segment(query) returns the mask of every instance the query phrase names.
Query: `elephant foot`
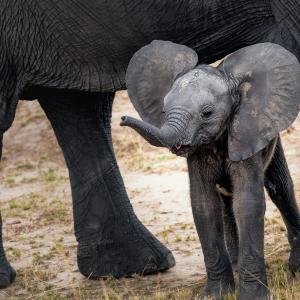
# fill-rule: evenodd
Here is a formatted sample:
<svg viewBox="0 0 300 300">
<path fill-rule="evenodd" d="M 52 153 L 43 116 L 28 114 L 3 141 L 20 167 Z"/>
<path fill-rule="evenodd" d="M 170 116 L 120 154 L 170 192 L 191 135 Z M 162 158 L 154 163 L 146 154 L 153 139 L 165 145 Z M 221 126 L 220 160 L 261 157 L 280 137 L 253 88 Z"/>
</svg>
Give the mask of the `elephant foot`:
<svg viewBox="0 0 300 300">
<path fill-rule="evenodd" d="M 2 289 L 6 288 L 12 284 L 15 280 L 16 276 L 16 272 L 14 269 L 6 260 L 1 263 L 0 264 L 0 289 Z"/>
<path fill-rule="evenodd" d="M 262 283 L 257 281 L 258 282 L 246 283 L 241 283 L 240 286 L 237 300 L 271 300 L 269 290 L 266 285 Z"/>
<path fill-rule="evenodd" d="M 290 256 L 289 259 L 289 267 L 293 274 L 294 273 L 300 272 L 300 237 L 298 236 L 299 237 L 295 237 L 292 243 Z"/>
<path fill-rule="evenodd" d="M 232 276 L 221 277 L 223 278 L 220 280 L 213 280 L 215 281 L 210 280 L 209 279 L 204 290 L 203 296 L 199 298 L 206 299 L 222 300 L 227 298 L 225 297 L 235 292 L 235 285 L 233 276 Z"/>
<path fill-rule="evenodd" d="M 116 242 L 111 240 L 105 241 L 98 241 L 80 242 L 78 246 L 78 253 L 77 258 L 79 270 L 82 274 L 90 279 L 96 279 L 110 277 L 120 278 L 123 277 L 128 277 L 134 274 L 147 275 L 161 272 L 173 267 L 175 264 L 175 260 L 170 250 L 168 249 L 152 236 L 149 242 L 140 238 L 133 239 L 128 237 L 128 239 L 123 237 L 123 241 Z"/>
</svg>

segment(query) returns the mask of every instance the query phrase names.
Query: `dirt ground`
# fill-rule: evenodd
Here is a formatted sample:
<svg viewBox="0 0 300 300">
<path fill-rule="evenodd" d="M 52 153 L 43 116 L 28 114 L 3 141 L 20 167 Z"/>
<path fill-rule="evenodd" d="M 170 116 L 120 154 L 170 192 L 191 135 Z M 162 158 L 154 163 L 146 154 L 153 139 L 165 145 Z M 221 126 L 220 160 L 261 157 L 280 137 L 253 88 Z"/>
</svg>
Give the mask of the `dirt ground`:
<svg viewBox="0 0 300 300">
<path fill-rule="evenodd" d="M 9 288 L 0 292 L 0 299 L 149 299 L 190 299 L 203 285 L 205 278 L 205 269 L 200 245 L 193 223 L 189 199 L 188 177 L 185 159 L 173 156 L 166 149 L 159 149 L 149 146 L 134 131 L 119 126 L 120 117 L 125 114 L 133 116 L 136 114 L 125 92 L 119 92 L 115 100 L 113 118 L 113 139 L 118 160 L 128 192 L 136 213 L 145 225 L 164 243 L 172 250 L 176 258 L 177 266 L 165 273 L 143 278 L 137 276 L 129 279 L 99 281 L 93 282 L 86 279 L 78 272 L 76 262 L 76 241 L 73 234 L 72 207 L 68 175 L 62 155 L 48 122 L 37 102 L 20 102 L 15 123 L 6 135 L 4 143 L 4 158 L 1 164 L 0 185 L 0 202 L 4 223 L 4 239 L 9 259 L 18 272 L 16 282 Z M 280 299 L 300 299 L 300 292 L 294 286 L 300 285 L 300 278 L 292 278 L 286 270 L 288 247 L 284 225 L 273 205 L 268 200 L 266 219 L 266 254 L 269 272 L 272 276 L 270 286 Z M 282 134 L 284 146 L 294 181 L 296 192 L 300 200 L 300 150 L 300 119 L 287 131 Z M 285 289 L 288 284 L 292 288 Z M 274 272 L 279 275 L 273 276 Z"/>
</svg>

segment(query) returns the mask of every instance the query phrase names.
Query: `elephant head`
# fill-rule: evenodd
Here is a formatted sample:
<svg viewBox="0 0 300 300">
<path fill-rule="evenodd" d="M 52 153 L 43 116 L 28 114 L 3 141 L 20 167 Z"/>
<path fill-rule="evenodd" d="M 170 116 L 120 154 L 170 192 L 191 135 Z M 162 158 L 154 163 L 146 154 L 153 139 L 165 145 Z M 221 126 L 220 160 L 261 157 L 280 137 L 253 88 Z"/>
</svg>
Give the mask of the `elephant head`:
<svg viewBox="0 0 300 300">
<path fill-rule="evenodd" d="M 295 56 L 280 46 L 272 43 L 262 43 L 240 49 L 229 56 L 216 68 L 206 65 L 197 65 L 198 58 L 196 52 L 185 46 L 163 41 L 154 41 L 138 51 L 131 60 L 127 71 L 126 80 L 129 96 L 134 106 L 140 115 L 143 121 L 128 117 L 122 117 L 121 125 L 132 127 L 154 146 L 168 147 L 171 151 L 178 155 L 187 156 L 196 151 L 199 147 L 211 145 L 227 131 L 228 150 L 229 158 L 234 161 L 247 159 L 267 146 L 269 142 L 277 136 L 279 132 L 287 128 L 296 119 L 300 105 L 300 66 Z"/>
</svg>

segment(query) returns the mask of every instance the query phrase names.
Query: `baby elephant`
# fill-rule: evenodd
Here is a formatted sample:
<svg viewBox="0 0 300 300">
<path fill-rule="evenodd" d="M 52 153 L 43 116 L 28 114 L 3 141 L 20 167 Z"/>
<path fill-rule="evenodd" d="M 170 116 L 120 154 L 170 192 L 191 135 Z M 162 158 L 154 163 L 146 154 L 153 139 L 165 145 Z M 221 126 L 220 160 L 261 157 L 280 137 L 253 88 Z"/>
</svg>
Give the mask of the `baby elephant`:
<svg viewBox="0 0 300 300">
<path fill-rule="evenodd" d="M 286 224 L 291 251 L 289 261 L 290 268 L 294 272 L 300 271 L 300 217 L 293 189 L 293 185 L 278 134 L 290 125 L 298 115 L 300 99 L 300 66 L 295 56 L 280 46 L 269 43 L 258 44 L 238 50 L 228 57 L 216 68 L 206 65 L 197 65 L 198 55 L 188 47 L 164 41 L 154 41 L 135 54 L 129 65 L 126 78 L 129 95 L 143 121 L 123 116 L 121 125 L 133 128 L 154 146 L 169 148 L 176 155 L 187 157 L 190 180 L 191 199 L 194 219 L 202 246 L 207 273 L 207 283 L 204 296 L 210 296 L 216 299 L 223 299 L 225 295 L 235 289 L 233 270 L 236 264 L 239 274 L 239 284 L 238 299 L 269 299 L 264 257 L 264 223 L 265 205 L 264 186 L 281 213 Z"/>
</svg>

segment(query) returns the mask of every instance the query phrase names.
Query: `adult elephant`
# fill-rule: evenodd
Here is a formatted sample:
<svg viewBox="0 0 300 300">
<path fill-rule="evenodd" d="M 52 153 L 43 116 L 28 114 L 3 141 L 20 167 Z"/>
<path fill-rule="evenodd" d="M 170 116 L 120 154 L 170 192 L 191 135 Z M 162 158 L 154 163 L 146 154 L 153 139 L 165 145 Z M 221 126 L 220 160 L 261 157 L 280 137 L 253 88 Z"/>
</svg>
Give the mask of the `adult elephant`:
<svg viewBox="0 0 300 300">
<path fill-rule="evenodd" d="M 115 91 L 125 88 L 124 78 L 127 65 L 134 52 L 154 39 L 167 40 L 186 45 L 196 50 L 200 63 L 210 63 L 244 46 L 259 42 L 271 41 L 282 45 L 300 58 L 300 8 L 298 0 L 230 0 L 225 1 L 211 0 L 121 0 L 117 1 L 101 0 L 0 0 L 0 139 L 13 122 L 18 99 L 38 99 L 52 125 L 65 157 L 69 171 L 73 197 L 75 232 L 78 243 L 78 265 L 82 274 L 91 278 L 112 275 L 118 277 L 135 273 L 146 274 L 170 268 L 175 263 L 172 255 L 140 222 L 135 215 L 128 199 L 112 148 L 110 123 L 112 103 Z M 1 240 L 0 255 L 0 286 L 5 287 L 14 280 L 15 273 L 5 257 Z"/>
</svg>

